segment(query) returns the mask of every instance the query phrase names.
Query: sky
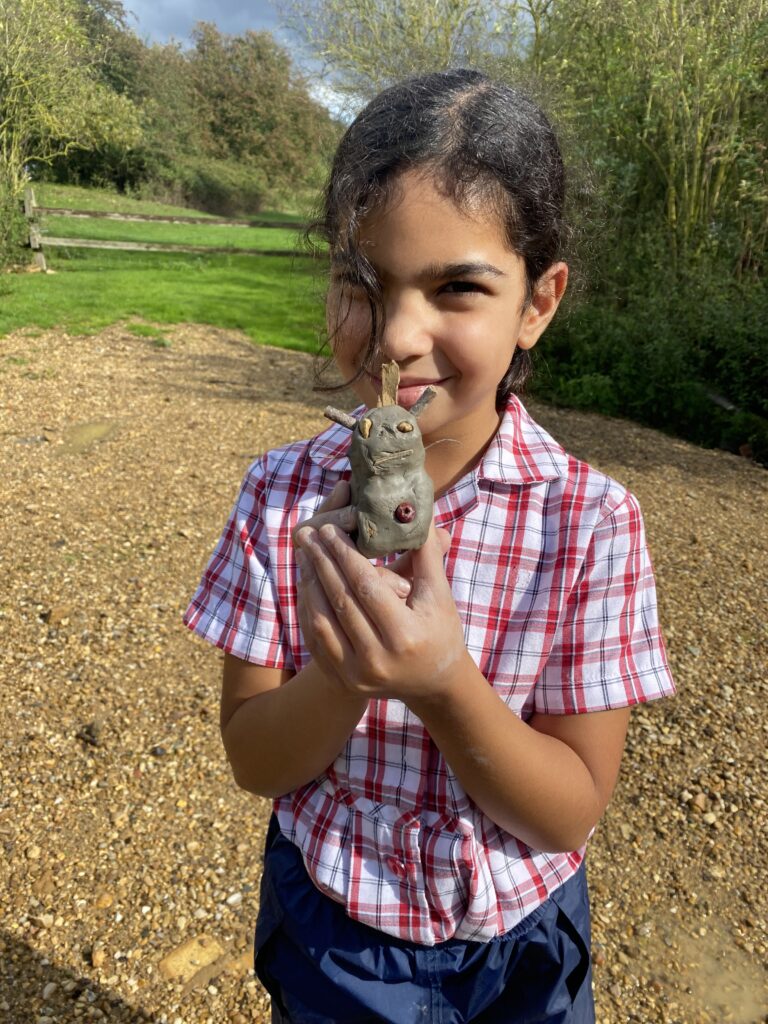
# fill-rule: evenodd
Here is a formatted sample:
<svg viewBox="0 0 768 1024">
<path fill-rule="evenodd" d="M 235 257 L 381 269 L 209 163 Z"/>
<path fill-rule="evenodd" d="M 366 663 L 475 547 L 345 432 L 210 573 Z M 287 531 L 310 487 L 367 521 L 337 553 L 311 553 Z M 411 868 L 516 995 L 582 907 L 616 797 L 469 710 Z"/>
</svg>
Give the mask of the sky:
<svg viewBox="0 0 768 1024">
<path fill-rule="evenodd" d="M 275 5 L 267 0 L 124 0 L 125 9 L 136 17 L 129 16 L 129 23 L 141 38 L 147 38 L 152 42 L 164 43 L 172 37 L 179 41 L 186 42 L 195 23 L 199 21 L 214 22 L 223 33 L 239 34 L 248 29 L 271 31 L 282 41 L 279 25 L 279 17 Z"/>
<path fill-rule="evenodd" d="M 172 38 L 183 43 L 188 43 L 191 31 L 197 21 L 207 21 L 216 24 L 221 32 L 229 34 L 240 34 L 249 29 L 271 31 L 280 44 L 295 51 L 290 39 L 280 25 L 280 17 L 276 5 L 268 0 L 123 0 L 128 16 L 129 24 L 140 38 L 163 44 Z M 348 119 L 345 100 L 324 83 L 316 79 L 310 85 L 310 91 L 315 98 L 342 119 Z M 311 76 L 315 70 L 310 60 L 299 58 L 297 65 Z"/>
</svg>

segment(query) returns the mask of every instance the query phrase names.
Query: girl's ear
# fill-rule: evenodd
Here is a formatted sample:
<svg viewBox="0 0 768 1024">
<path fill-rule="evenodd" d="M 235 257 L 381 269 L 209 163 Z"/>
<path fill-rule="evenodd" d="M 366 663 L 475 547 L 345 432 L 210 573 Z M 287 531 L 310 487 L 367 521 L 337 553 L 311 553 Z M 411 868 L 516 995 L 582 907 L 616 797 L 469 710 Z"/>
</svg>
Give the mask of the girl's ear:
<svg viewBox="0 0 768 1024">
<path fill-rule="evenodd" d="M 552 319 L 566 290 L 568 278 L 568 265 L 562 261 L 551 265 L 539 279 L 535 286 L 533 296 L 523 316 L 520 334 L 517 344 L 521 349 L 531 349 L 535 344 Z"/>
</svg>

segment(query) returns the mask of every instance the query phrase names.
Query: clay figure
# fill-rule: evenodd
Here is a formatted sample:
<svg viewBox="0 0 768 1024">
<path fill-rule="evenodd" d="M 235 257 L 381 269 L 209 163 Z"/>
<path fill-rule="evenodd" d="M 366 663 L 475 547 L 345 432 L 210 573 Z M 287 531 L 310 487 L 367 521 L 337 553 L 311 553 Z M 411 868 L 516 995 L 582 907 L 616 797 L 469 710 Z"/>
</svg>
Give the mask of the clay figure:
<svg viewBox="0 0 768 1024">
<path fill-rule="evenodd" d="M 420 547 L 426 541 L 433 513 L 434 490 L 432 481 L 425 469 L 425 451 L 417 418 L 436 394 L 434 388 L 427 388 L 410 410 L 395 404 L 399 374 L 396 364 L 390 364 L 382 369 L 383 389 L 379 407 L 367 411 L 359 420 L 332 407 L 324 410 L 327 417 L 348 427 L 352 432 L 349 453 L 351 468 L 351 502 L 356 511 L 357 529 L 353 535 L 359 551 L 369 559 Z"/>
</svg>

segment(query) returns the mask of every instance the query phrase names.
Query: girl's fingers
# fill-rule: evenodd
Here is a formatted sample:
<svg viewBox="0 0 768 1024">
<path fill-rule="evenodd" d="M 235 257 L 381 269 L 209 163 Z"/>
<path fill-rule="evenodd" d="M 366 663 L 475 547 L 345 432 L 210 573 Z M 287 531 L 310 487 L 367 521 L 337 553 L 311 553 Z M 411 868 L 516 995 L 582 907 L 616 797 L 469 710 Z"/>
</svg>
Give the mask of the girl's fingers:
<svg viewBox="0 0 768 1024">
<path fill-rule="evenodd" d="M 324 592 L 327 603 L 336 620 L 355 650 L 369 648 L 379 640 L 374 617 L 369 616 L 370 608 L 383 600 L 396 601 L 391 587 L 382 581 L 377 570 L 332 525 L 324 525 L 319 532 L 303 529 L 298 535 L 300 550 L 311 560 L 312 570 Z M 329 537 L 334 541 L 328 544 Z M 354 570 L 348 570 L 354 564 Z"/>
<path fill-rule="evenodd" d="M 446 540 L 442 535 L 448 532 L 437 528 L 432 523 L 426 542 L 418 549 L 412 552 L 411 566 L 412 580 L 412 594 L 409 604 L 423 596 L 428 600 L 432 600 L 443 591 L 450 593 L 450 586 L 445 574 L 444 559 L 446 548 Z M 448 548 L 450 545 L 450 535 L 448 535 Z"/>
<path fill-rule="evenodd" d="M 380 632 L 385 632 L 389 617 L 402 605 L 402 601 L 397 599 L 394 585 L 382 583 L 382 575 L 386 570 L 374 566 L 351 545 L 347 543 L 347 539 L 331 526 L 326 525 L 322 527 L 318 534 L 320 543 L 336 565 L 339 577 L 343 579 L 347 590 L 354 596 L 354 604 L 369 622 L 372 635 L 378 636 Z"/>
<path fill-rule="evenodd" d="M 407 551 L 402 554 L 386 567 L 391 572 L 396 573 L 403 577 L 410 577 L 412 574 L 412 561 L 413 551 Z M 451 535 L 445 528 L 434 528 L 444 557 L 449 552 L 452 540 Z"/>
<path fill-rule="evenodd" d="M 321 583 L 316 574 L 310 555 L 300 548 L 296 553 L 302 580 L 297 595 L 297 608 L 300 626 L 305 640 L 312 654 L 325 664 L 330 663 L 336 671 L 353 656 L 353 651 L 346 636 L 339 627 Z"/>
</svg>

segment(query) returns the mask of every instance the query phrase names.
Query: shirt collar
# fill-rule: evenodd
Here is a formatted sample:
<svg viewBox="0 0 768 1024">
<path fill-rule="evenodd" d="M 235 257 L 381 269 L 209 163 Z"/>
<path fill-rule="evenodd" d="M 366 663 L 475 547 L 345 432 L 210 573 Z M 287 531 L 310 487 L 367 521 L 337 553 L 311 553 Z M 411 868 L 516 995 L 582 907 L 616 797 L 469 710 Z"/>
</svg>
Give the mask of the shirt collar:
<svg viewBox="0 0 768 1024">
<path fill-rule="evenodd" d="M 517 485 L 529 484 L 558 478 L 567 472 L 567 455 L 562 447 L 532 419 L 517 396 L 511 394 L 498 430 L 486 450 L 476 471 L 478 479 Z M 309 457 L 314 463 L 327 472 L 342 473 L 349 471 L 348 451 L 350 440 L 350 430 L 338 424 L 333 425 L 315 437 L 310 444 Z M 361 404 L 350 413 L 357 420 L 366 409 Z"/>
<path fill-rule="evenodd" d="M 492 439 L 482 458 L 478 468 L 478 479 L 516 485 L 522 485 L 555 479 L 567 473 L 568 457 L 563 448 L 538 424 L 534 421 L 517 396 L 511 394 L 498 430 Z"/>
</svg>

